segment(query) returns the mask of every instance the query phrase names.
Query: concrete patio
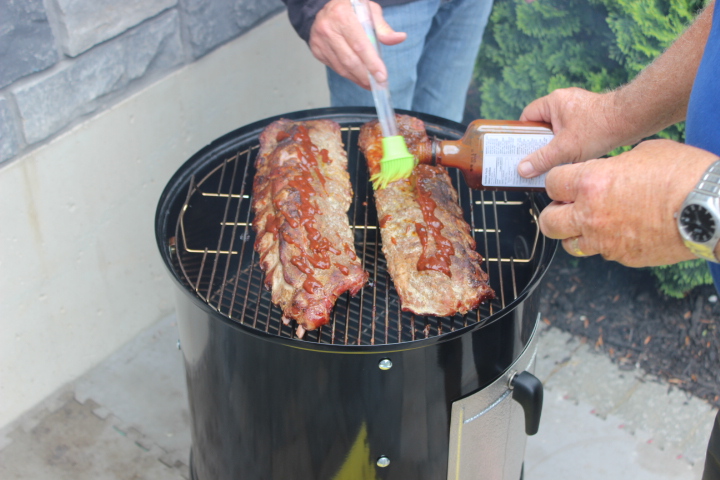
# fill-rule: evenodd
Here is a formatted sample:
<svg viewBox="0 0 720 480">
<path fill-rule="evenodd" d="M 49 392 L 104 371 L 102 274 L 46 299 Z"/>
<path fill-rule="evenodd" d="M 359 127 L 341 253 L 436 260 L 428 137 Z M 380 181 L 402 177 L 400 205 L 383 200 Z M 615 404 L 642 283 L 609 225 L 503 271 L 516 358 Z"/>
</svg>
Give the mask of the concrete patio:
<svg viewBox="0 0 720 480">
<path fill-rule="evenodd" d="M 189 479 L 190 425 L 182 360 L 174 314 L 170 315 L 143 332 L 106 360 L 76 381 L 52 395 L 40 405 L 0 431 L 0 479 L 136 480 Z M 539 434 L 529 438 L 525 460 L 525 479 L 532 480 L 584 479 L 689 480 L 700 478 L 707 440 L 716 412 L 708 405 L 646 375 L 640 370 L 620 371 L 605 357 L 594 352 L 591 347 L 557 329 L 543 326 L 540 333 L 536 374 L 545 385 L 545 401 Z"/>
</svg>

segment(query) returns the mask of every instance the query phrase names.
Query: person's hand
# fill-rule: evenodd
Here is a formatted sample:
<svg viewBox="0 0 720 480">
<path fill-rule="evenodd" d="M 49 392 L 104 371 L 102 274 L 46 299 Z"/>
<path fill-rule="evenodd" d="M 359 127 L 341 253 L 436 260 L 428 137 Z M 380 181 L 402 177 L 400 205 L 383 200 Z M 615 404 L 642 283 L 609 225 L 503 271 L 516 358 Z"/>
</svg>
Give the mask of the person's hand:
<svg viewBox="0 0 720 480">
<path fill-rule="evenodd" d="M 631 267 L 664 265 L 695 258 L 684 245 L 677 229 L 675 216 L 685 198 L 717 156 L 707 151 L 668 140 L 651 140 L 639 144 L 632 150 L 615 157 L 591 160 L 579 164 L 558 166 L 550 170 L 546 178 L 546 192 L 555 201 L 542 210 L 539 220 L 541 230 L 548 237 L 561 240 L 566 251 L 575 256 L 586 256 L 600 254 L 607 260 L 613 260 Z"/>
<path fill-rule="evenodd" d="M 313 54 L 316 58 L 339 74 L 366 89 L 370 88 L 368 73 L 372 73 L 378 83 L 387 80 L 387 70 L 357 18 L 349 0 L 331 0 L 319 11 L 311 28 L 309 46 Z M 406 33 L 394 31 L 384 20 L 381 7 L 372 0 L 369 4 L 374 23 L 378 41 L 386 45 L 395 45 L 405 40 Z"/>
<path fill-rule="evenodd" d="M 631 140 L 640 141 L 628 137 L 629 129 L 624 125 L 613 107 L 613 93 L 599 94 L 576 88 L 557 89 L 550 94 L 534 101 L 525 107 L 519 120 L 543 122 L 551 124 L 555 138 L 544 147 L 528 155 L 517 167 L 521 176 L 529 178 L 537 176 L 560 164 L 575 163 L 602 156 L 618 146 L 630 144 Z"/>
</svg>

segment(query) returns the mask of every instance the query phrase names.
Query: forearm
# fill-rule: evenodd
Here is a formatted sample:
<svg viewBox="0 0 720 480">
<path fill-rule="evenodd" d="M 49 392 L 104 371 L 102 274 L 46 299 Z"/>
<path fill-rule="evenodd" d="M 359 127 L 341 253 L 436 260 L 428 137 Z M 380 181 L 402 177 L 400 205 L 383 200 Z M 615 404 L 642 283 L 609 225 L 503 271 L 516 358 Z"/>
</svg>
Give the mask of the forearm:
<svg viewBox="0 0 720 480">
<path fill-rule="evenodd" d="M 618 145 L 631 145 L 667 127 L 685 119 L 691 90 L 711 27 L 714 4 L 714 0 L 698 16 L 691 26 L 658 58 L 641 72 L 633 81 L 613 92 L 606 107 L 608 116 L 617 119 L 613 124 L 618 125 L 620 132 L 626 132 Z"/>
</svg>

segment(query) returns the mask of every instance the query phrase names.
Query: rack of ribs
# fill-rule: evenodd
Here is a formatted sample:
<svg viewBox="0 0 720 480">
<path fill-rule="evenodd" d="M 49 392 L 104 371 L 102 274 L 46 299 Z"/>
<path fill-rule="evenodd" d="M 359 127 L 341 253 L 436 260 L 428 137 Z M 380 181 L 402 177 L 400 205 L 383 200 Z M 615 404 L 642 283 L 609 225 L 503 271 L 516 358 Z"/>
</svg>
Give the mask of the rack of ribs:
<svg viewBox="0 0 720 480">
<path fill-rule="evenodd" d="M 447 316 L 466 313 L 485 301 L 494 298 L 494 292 L 487 283 L 488 277 L 481 267 L 483 257 L 475 251 L 476 244 L 458 202 L 458 196 L 445 169 L 441 166 L 418 164 L 409 178 L 396 181 L 374 193 L 382 241 L 382 250 L 387 262 L 388 270 L 400 298 L 402 310 L 421 315 Z M 371 175 L 378 173 L 383 154 L 381 141 L 382 133 L 378 121 L 371 121 L 360 128 L 359 147 L 366 158 Z M 431 144 L 421 120 L 407 115 L 397 115 L 399 132 L 405 137 L 410 152 L 418 159 L 427 154 Z"/>
<path fill-rule="evenodd" d="M 260 256 L 260 265 L 265 273 L 264 286 L 272 291 L 272 301 L 283 309 L 283 321 L 287 324 L 292 319 L 298 323 L 298 335 L 302 336 L 305 330 L 313 330 L 329 322 L 331 311 L 338 297 L 348 291 L 354 296 L 366 283 L 369 277 L 355 253 L 353 237 L 347 215 L 353 193 L 347 170 L 347 156 L 343 146 L 339 124 L 329 120 L 316 120 L 300 122 L 282 119 L 269 125 L 260 135 L 260 150 L 256 159 L 256 173 L 254 178 L 252 207 L 254 213 L 253 228 L 256 233 L 255 249 Z"/>
</svg>

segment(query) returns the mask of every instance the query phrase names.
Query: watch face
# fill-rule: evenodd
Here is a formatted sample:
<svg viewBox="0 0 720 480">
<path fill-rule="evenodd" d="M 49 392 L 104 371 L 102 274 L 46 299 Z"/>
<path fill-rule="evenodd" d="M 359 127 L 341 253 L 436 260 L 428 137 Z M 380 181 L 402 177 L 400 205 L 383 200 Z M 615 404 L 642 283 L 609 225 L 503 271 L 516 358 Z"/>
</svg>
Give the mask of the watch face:
<svg viewBox="0 0 720 480">
<path fill-rule="evenodd" d="M 680 217 L 680 223 L 692 241 L 699 243 L 705 243 L 711 239 L 716 229 L 716 225 L 712 215 L 705 207 L 696 204 L 692 204 L 685 207 L 682 211 Z"/>
</svg>

